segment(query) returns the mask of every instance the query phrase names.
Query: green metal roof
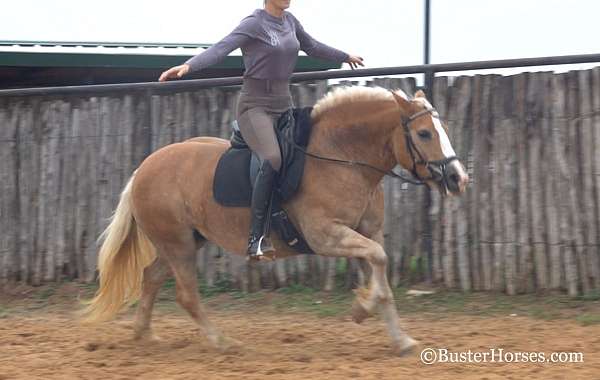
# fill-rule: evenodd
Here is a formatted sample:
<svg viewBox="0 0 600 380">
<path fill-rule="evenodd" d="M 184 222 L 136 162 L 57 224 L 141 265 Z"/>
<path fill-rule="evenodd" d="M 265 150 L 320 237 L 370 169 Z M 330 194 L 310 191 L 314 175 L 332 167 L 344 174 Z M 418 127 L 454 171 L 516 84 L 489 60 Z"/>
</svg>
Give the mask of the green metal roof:
<svg viewBox="0 0 600 380">
<path fill-rule="evenodd" d="M 169 48 L 187 48 L 210 47 L 212 44 L 170 43 L 137 42 L 88 42 L 66 41 L 28 41 L 6 40 L 0 40 L 0 46 L 14 46 L 16 45 L 26 47 L 40 46 L 47 47 L 75 47 L 79 46 L 86 47 L 114 47 L 137 48 L 154 48 L 158 47 Z"/>
<path fill-rule="evenodd" d="M 25 67 L 97 67 L 120 68 L 145 68 L 154 69 L 165 68 L 181 64 L 185 60 L 199 53 L 198 49 L 211 47 L 210 44 L 141 43 L 94 42 L 51 41 L 0 41 L 0 66 Z M 320 60 L 305 56 L 299 56 L 296 69 L 302 71 L 323 70 L 340 68 L 341 65 Z M 232 55 L 213 67 L 217 69 L 234 69 L 243 67 L 242 57 L 238 55 Z M 36 48 L 41 51 L 31 51 Z"/>
</svg>

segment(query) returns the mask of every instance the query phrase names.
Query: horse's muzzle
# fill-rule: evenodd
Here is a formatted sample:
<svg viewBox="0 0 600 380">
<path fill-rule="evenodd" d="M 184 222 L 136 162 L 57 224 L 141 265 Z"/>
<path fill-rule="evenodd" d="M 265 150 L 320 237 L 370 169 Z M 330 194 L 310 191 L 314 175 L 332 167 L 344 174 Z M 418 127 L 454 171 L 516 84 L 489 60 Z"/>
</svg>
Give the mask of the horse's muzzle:
<svg viewBox="0 0 600 380">
<path fill-rule="evenodd" d="M 445 183 L 449 192 L 454 195 L 457 195 L 465 191 L 469 181 L 469 178 L 462 164 L 457 160 L 455 160 L 449 164 L 446 168 L 445 173 Z"/>
</svg>

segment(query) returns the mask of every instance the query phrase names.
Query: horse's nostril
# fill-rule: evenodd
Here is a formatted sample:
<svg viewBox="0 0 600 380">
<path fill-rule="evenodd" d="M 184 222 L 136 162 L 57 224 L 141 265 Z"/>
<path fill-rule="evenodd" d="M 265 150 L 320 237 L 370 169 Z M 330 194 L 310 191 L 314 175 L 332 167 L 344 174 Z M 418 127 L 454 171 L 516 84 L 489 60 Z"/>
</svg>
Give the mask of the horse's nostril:
<svg viewBox="0 0 600 380">
<path fill-rule="evenodd" d="M 450 181 L 455 184 L 458 184 L 460 180 L 460 176 L 457 174 L 452 174 L 448 177 L 450 177 Z"/>
</svg>

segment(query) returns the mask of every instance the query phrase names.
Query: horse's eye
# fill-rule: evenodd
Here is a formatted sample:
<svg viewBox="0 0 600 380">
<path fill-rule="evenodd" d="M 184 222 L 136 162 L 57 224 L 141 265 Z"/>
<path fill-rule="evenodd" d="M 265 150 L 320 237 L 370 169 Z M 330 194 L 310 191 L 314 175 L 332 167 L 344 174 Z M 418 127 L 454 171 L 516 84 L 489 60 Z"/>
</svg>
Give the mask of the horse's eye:
<svg viewBox="0 0 600 380">
<path fill-rule="evenodd" d="M 420 138 L 424 140 L 430 140 L 432 137 L 432 135 L 430 131 L 426 130 L 421 130 L 417 132 L 417 133 L 419 137 Z"/>
</svg>

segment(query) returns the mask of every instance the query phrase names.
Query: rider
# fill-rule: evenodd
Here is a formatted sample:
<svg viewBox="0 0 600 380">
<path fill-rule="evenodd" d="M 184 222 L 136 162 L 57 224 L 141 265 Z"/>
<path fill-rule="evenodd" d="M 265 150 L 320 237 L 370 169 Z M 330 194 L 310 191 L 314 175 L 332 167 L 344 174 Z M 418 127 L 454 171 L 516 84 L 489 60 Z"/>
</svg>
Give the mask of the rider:
<svg viewBox="0 0 600 380">
<path fill-rule="evenodd" d="M 274 179 L 281 166 L 281 154 L 273 127 L 274 120 L 293 105 L 289 88 L 289 81 L 295 66 L 300 48 L 310 56 L 334 62 L 347 62 L 353 69 L 359 65 L 364 67 L 362 58 L 350 55 L 319 42 L 306 33 L 299 21 L 285 9 L 289 8 L 291 0 L 264 0 L 264 9 L 258 9 L 244 19 L 230 34 L 208 49 L 185 62 L 162 73 L 158 81 L 164 81 L 170 78 L 180 78 L 189 73 L 201 70 L 219 62 L 235 49 L 241 48 L 245 67 L 243 84 L 237 106 L 236 116 L 242 136 L 248 145 L 260 158 L 261 166 L 253 190 L 251 205 L 251 214 L 252 218 L 247 251 L 249 258 L 258 260 L 261 253 L 274 250 L 268 238 L 263 237 L 265 224 L 271 197 Z"/>
</svg>

